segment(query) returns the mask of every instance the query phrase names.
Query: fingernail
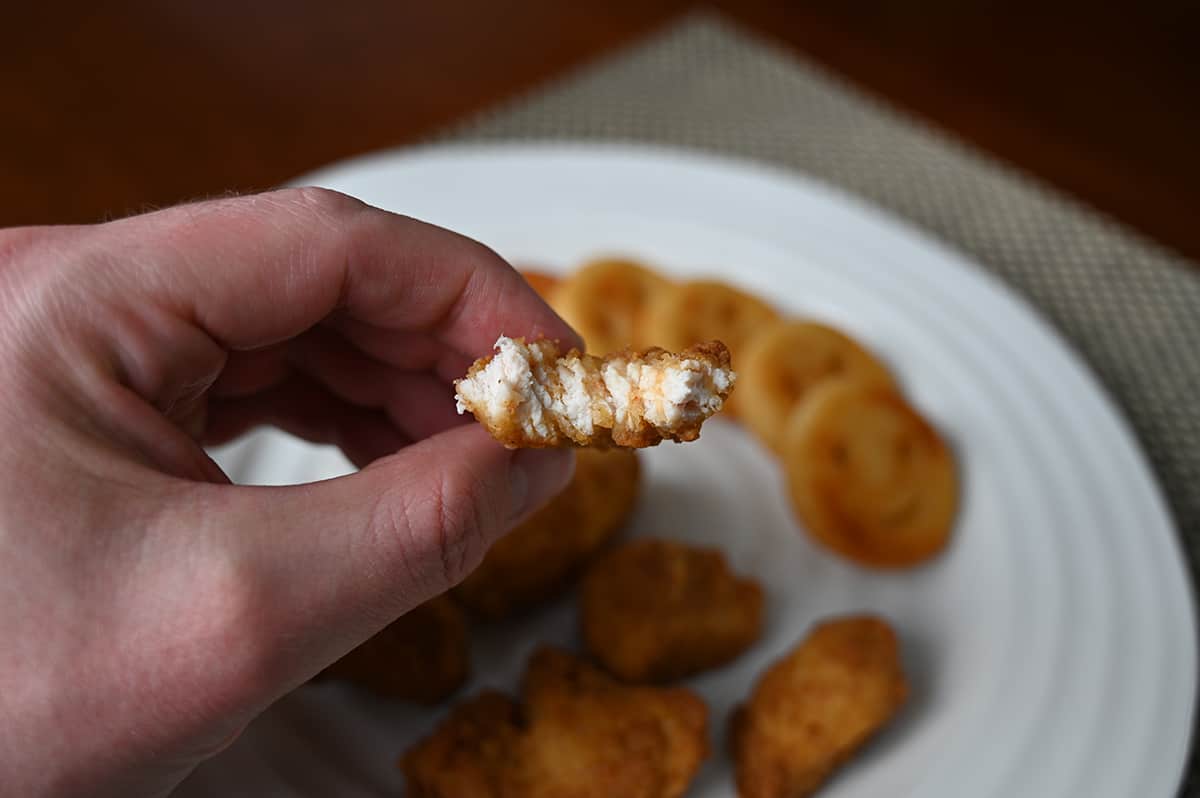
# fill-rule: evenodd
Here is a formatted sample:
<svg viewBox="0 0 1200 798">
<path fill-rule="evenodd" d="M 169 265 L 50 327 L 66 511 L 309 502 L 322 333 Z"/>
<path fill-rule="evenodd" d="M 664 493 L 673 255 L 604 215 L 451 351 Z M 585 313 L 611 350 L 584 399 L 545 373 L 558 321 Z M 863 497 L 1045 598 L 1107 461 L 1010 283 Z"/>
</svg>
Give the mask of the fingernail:
<svg viewBox="0 0 1200 798">
<path fill-rule="evenodd" d="M 519 519 L 538 509 L 565 488 L 574 472 L 575 464 L 575 452 L 568 449 L 521 449 L 514 454 L 510 467 L 511 493 L 515 510 L 514 517 Z"/>
</svg>

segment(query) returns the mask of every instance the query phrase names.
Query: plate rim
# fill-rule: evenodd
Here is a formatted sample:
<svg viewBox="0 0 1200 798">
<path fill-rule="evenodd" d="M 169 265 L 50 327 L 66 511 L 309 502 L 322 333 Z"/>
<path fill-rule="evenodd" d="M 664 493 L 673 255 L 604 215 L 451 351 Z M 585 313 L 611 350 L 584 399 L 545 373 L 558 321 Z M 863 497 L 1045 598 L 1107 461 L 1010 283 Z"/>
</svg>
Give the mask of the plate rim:
<svg viewBox="0 0 1200 798">
<path fill-rule="evenodd" d="M 1166 564 L 1181 592 L 1185 628 L 1170 631 L 1187 634 L 1192 667 L 1186 669 L 1188 676 L 1187 728 L 1179 744 L 1174 783 L 1176 791 L 1183 785 L 1196 741 L 1198 682 L 1196 664 L 1200 657 L 1200 636 L 1197 631 L 1197 602 L 1196 585 L 1181 538 L 1181 530 L 1155 468 L 1125 411 L 1088 361 L 1062 331 L 1023 294 L 986 268 L 977 258 L 904 217 L 843 188 L 803 172 L 766 161 L 704 149 L 627 141 L 602 141 L 536 138 L 532 139 L 458 142 L 438 141 L 371 152 L 332 162 L 288 180 L 284 186 L 321 185 L 382 167 L 395 168 L 438 160 L 449 161 L 530 158 L 537 160 L 564 159 L 669 162 L 676 166 L 722 172 L 732 177 L 753 178 L 820 196 L 845 217 L 854 218 L 936 256 L 938 270 L 948 270 L 1005 303 L 1009 309 L 1051 341 L 1098 401 L 1097 408 L 1107 419 L 1116 445 L 1139 476 L 1148 510 L 1158 517 L 1166 533 L 1169 560 Z"/>
</svg>

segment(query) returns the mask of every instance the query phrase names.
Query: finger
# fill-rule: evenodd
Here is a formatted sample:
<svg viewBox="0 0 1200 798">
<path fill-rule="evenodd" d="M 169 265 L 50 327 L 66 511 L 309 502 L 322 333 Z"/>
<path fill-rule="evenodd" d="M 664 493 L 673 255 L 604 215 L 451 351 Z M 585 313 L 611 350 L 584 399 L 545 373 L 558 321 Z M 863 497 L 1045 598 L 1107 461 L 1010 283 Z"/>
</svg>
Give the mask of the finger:
<svg viewBox="0 0 1200 798">
<path fill-rule="evenodd" d="M 291 368 L 287 360 L 287 344 L 279 344 L 258 349 L 230 352 L 224 366 L 210 390 L 211 396 L 224 397 L 246 396 L 266 389 L 282 382 L 290 376 Z"/>
<path fill-rule="evenodd" d="M 364 354 L 333 331 L 318 326 L 294 340 L 289 348 L 289 359 L 295 368 L 320 382 L 341 399 L 358 406 L 382 409 L 392 423 L 412 439 L 420 439 L 465 422 L 465 418 L 457 413 L 453 390 L 449 384 L 423 372 L 408 372 L 393 368 Z"/>
<path fill-rule="evenodd" d="M 115 274 L 136 302 L 150 301 L 195 324 L 226 349 L 254 349 L 294 337 L 336 311 L 379 327 L 402 332 L 425 331 L 445 346 L 472 358 L 488 353 L 499 334 L 557 338 L 575 344 L 578 339 L 508 264 L 485 246 L 446 230 L 371 207 L 335 192 L 317 189 L 293 189 L 180 207 L 106 224 L 102 240 L 114 249 Z M 169 356 L 136 375 L 135 388 L 148 396 L 172 373 Z"/>
<path fill-rule="evenodd" d="M 242 638 L 229 650 L 250 653 L 242 668 L 253 675 L 262 702 L 274 699 L 274 694 L 311 676 L 406 610 L 448 589 L 477 565 L 487 547 L 507 529 L 564 487 L 572 472 L 573 456 L 566 450 L 505 450 L 476 425 L 455 428 L 414 444 L 354 475 L 306 485 L 283 487 L 194 487 L 185 506 L 187 524 L 220 541 L 217 547 L 238 562 L 234 577 L 245 584 L 235 587 L 195 586 L 206 594 L 243 597 L 252 608 L 227 607 Z M 250 629 L 241 629 L 247 617 L 255 620 Z"/>
<path fill-rule="evenodd" d="M 382 412 L 348 405 L 319 384 L 300 376 L 294 376 L 278 385 L 248 396 L 225 399 L 214 398 L 209 401 L 203 442 L 208 445 L 218 445 L 229 441 L 258 426 L 271 425 L 311 442 L 338 446 L 353 464 L 362 467 L 409 444 L 412 440 L 400 432 Z"/>
</svg>

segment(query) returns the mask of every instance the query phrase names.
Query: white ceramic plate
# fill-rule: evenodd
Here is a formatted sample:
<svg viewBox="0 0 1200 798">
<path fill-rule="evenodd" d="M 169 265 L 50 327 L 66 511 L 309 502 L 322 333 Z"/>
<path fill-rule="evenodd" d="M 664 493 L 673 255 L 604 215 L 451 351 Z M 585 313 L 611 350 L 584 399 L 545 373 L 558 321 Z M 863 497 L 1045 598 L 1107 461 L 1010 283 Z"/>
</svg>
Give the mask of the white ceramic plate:
<svg viewBox="0 0 1200 798">
<path fill-rule="evenodd" d="M 887 359 L 915 403 L 952 440 L 965 473 L 964 500 L 952 549 L 930 566 L 897 575 L 861 571 L 809 543 L 788 510 L 777 466 L 746 433 L 722 421 L 709 422 L 699 443 L 645 451 L 644 495 L 632 524 L 632 534 L 659 534 L 722 546 L 737 569 L 756 575 L 767 587 L 770 609 L 763 641 L 731 667 L 691 682 L 710 704 L 715 751 L 690 794 L 704 798 L 734 794 L 723 738 L 727 715 L 763 667 L 796 642 L 816 618 L 859 610 L 881 612 L 897 625 L 913 684 L 912 701 L 899 719 L 821 793 L 832 798 L 891 795 L 969 797 L 1168 796 L 1177 788 L 1188 745 L 1196 677 L 1196 645 L 1190 592 L 1174 530 L 1148 466 L 1125 422 L 1077 356 L 1027 306 L 961 256 L 847 196 L 796 175 L 748 164 L 653 149 L 564 145 L 429 149 L 367 157 L 305 179 L 474 236 L 513 261 L 562 270 L 598 253 L 630 253 L 678 276 L 713 275 L 756 291 L 790 312 L 828 320 L 849 330 Z M 308 687 L 277 705 L 227 753 L 198 771 L 181 791 L 190 795 L 398 795 L 403 787 L 393 758 L 441 716 L 332 686 Z M 473 693 L 481 684 L 513 689 L 529 649 L 540 640 L 576 645 L 573 608 L 568 600 L 514 625 L 477 631 Z M 348 470 L 340 455 L 267 432 L 217 455 L 237 481 L 277 483 L 316 479 Z"/>
</svg>

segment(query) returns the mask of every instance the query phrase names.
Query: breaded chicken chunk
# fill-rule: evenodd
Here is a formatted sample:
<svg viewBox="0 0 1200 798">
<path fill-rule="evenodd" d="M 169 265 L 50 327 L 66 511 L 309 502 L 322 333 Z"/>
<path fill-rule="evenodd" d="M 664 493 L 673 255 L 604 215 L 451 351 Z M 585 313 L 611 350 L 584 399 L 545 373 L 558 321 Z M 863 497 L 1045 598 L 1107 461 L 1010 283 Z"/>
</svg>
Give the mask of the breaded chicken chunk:
<svg viewBox="0 0 1200 798">
<path fill-rule="evenodd" d="M 425 704 L 435 704 L 457 690 L 467 678 L 470 666 L 468 630 L 462 611 L 448 596 L 442 595 L 414 608 L 325 670 L 321 678 L 345 680 L 384 696 Z"/>
<path fill-rule="evenodd" d="M 682 796 L 708 753 L 706 705 L 694 693 L 680 688 L 669 689 L 625 686 L 571 654 L 558 649 L 545 648 L 534 654 L 524 679 L 523 695 L 529 728 L 519 758 L 518 794 L 536 798 L 597 798 L 615 796 L 626 798 L 676 798 Z"/>
<path fill-rule="evenodd" d="M 474 362 L 465 377 L 455 382 L 459 413 L 470 411 L 495 439 L 511 448 L 538 448 L 568 446 L 637 448 L 656 445 L 663 440 L 690 441 L 699 437 L 702 422 L 720 410 L 736 379 L 727 347 L 718 341 L 697 345 L 675 354 L 655 348 L 638 352 L 622 351 L 602 358 L 572 350 L 563 354 L 554 340 L 525 341 L 501 336 L 496 343 L 494 354 Z"/>
<path fill-rule="evenodd" d="M 521 732 L 518 705 L 508 697 L 495 691 L 486 691 L 456 707 L 431 735 L 403 754 L 398 762 L 407 782 L 406 798 L 507 798 L 515 794 L 506 784 Z"/>
<path fill-rule="evenodd" d="M 545 647 L 532 656 L 523 681 L 523 709 L 496 693 L 486 693 L 456 709 L 436 731 L 400 758 L 411 797 L 422 798 L 678 798 L 683 795 L 707 753 L 707 708 L 697 696 L 687 690 L 624 686 L 565 651 Z"/>
<path fill-rule="evenodd" d="M 801 644 L 762 675 L 748 702 L 732 718 L 731 740 L 740 798 L 801 798 L 815 792 L 825 780 L 899 710 L 908 695 L 907 683 L 901 668 L 897 638 L 887 622 L 869 615 L 828 620 L 818 625 Z"/>
<path fill-rule="evenodd" d="M 493 544 L 478 568 L 454 590 L 454 596 L 476 615 L 493 620 L 503 618 L 553 597 L 570 584 L 572 577 L 609 541 L 618 533 L 632 510 L 638 493 L 639 471 L 637 454 L 630 450 L 615 449 L 606 451 L 581 449 L 576 453 L 576 470 L 567 488 L 526 521 Z"/>
<path fill-rule="evenodd" d="M 747 649 L 761 634 L 764 598 L 758 583 L 734 575 L 720 551 L 667 540 L 643 539 L 626 543 L 595 560 L 583 581 L 580 594 L 582 636 L 589 653 L 611 673 L 628 682 L 663 682 L 679 679 L 725 664 Z"/>
</svg>

